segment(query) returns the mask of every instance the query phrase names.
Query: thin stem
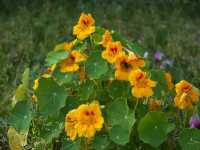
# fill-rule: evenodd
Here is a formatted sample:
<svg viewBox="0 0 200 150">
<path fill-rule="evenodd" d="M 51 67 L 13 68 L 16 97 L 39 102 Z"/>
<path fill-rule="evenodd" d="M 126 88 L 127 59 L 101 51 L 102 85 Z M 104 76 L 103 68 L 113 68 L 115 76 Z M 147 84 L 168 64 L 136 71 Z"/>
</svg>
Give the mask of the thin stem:
<svg viewBox="0 0 200 150">
<path fill-rule="evenodd" d="M 85 150 L 89 150 L 89 147 L 88 140 L 89 139 L 85 138 Z"/>
<path fill-rule="evenodd" d="M 138 97 L 134 108 L 134 112 L 135 112 L 138 106 L 139 101 Z"/>
<path fill-rule="evenodd" d="M 186 110 L 187 111 L 183 112 L 183 127 L 186 128 L 187 118 L 188 111 Z"/>
</svg>

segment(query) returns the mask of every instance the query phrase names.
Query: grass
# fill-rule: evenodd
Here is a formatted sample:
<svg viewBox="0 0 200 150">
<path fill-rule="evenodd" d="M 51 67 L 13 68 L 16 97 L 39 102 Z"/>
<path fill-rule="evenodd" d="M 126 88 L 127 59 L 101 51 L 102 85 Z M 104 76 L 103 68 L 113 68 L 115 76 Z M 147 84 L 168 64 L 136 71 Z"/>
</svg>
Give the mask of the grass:
<svg viewBox="0 0 200 150">
<path fill-rule="evenodd" d="M 34 71 L 41 69 L 44 63 L 44 59 L 47 52 L 52 50 L 55 44 L 64 39 L 70 40 L 72 37 L 71 31 L 73 26 L 76 22 L 81 12 L 91 12 L 96 21 L 96 24 L 107 28 L 115 30 L 132 41 L 137 41 L 147 51 L 152 55 L 156 50 L 160 50 L 166 54 L 170 59 L 174 60 L 174 67 L 180 78 L 188 79 L 197 86 L 200 86 L 200 31 L 199 26 L 200 22 L 199 5 L 200 1 L 190 2 L 189 0 L 181 1 L 177 0 L 175 1 L 167 0 L 169 1 L 155 0 L 150 2 L 135 0 L 137 1 L 126 0 L 122 1 L 118 0 L 114 1 L 103 0 L 105 1 L 90 0 L 86 1 L 82 0 L 72 1 L 35 1 L 25 0 L 12 2 L 11 0 L 1 0 L 0 5 L 1 10 L 0 13 L 0 72 L 0 116 L 5 124 L 11 108 L 10 105 L 16 86 L 20 83 L 21 74 L 26 67 L 30 67 Z M 33 72 L 32 76 L 36 76 Z M 0 136 L 1 142 L 3 138 Z"/>
</svg>

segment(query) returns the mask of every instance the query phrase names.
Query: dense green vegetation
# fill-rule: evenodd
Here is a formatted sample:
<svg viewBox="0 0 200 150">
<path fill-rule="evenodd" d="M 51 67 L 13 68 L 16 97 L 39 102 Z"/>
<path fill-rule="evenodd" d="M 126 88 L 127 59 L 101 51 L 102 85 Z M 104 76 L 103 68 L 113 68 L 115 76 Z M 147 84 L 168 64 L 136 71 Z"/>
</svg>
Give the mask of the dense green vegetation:
<svg viewBox="0 0 200 150">
<path fill-rule="evenodd" d="M 122 35 L 126 37 L 131 41 L 137 41 L 142 46 L 144 50 L 149 52 L 149 57 L 153 59 L 153 53 L 158 50 L 162 51 L 169 59 L 174 61 L 174 70 L 177 81 L 179 78 L 189 80 L 198 87 L 200 86 L 200 30 L 199 26 L 200 22 L 200 2 L 197 0 L 192 2 L 188 0 L 166 0 L 168 1 L 160 0 L 146 1 L 137 0 L 133 1 L 129 0 L 121 0 L 111 1 L 107 0 L 101 1 L 96 0 L 56 1 L 38 1 L 22 0 L 13 2 L 12 0 L 2 0 L 0 3 L 0 84 L 0 126 L 5 128 L 0 128 L 0 144 L 5 142 L 6 123 L 10 108 L 14 90 L 20 81 L 21 75 L 25 68 L 29 67 L 36 72 L 43 69 L 44 58 L 48 51 L 52 50 L 55 44 L 66 39 L 71 40 L 71 31 L 73 26 L 81 12 L 90 12 L 94 17 L 98 25 L 118 31 Z M 36 74 L 32 73 L 33 78 Z"/>
</svg>

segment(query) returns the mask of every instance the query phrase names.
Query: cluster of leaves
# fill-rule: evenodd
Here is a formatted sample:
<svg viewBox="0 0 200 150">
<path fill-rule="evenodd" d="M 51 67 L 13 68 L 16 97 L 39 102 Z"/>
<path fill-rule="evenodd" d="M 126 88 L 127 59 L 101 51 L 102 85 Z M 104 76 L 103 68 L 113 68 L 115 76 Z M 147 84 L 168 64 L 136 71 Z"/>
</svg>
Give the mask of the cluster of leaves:
<svg viewBox="0 0 200 150">
<path fill-rule="evenodd" d="M 114 75 L 114 68 L 101 58 L 102 47 L 100 45 L 105 29 L 97 27 L 96 32 L 83 41 L 77 40 L 73 49 L 87 53 L 88 57 L 87 61 L 80 64 L 80 68 L 84 68 L 86 76 L 84 80 L 80 80 L 80 73 L 61 73 L 58 65 L 49 78 L 43 78 L 41 74 L 38 87 L 34 94 L 37 98 L 37 102 L 30 100 L 33 93 L 30 88 L 29 81 L 30 72 L 28 68 L 23 75 L 22 82 L 17 89 L 13 102 L 13 109 L 9 120 L 10 128 L 8 133 L 9 143 L 11 148 L 20 147 L 27 145 L 28 148 L 43 149 L 56 149 L 71 150 L 84 148 L 100 150 L 107 149 L 131 149 L 135 148 L 146 149 L 155 149 L 159 148 L 166 149 L 180 149 L 180 147 L 184 150 L 198 150 L 200 131 L 196 129 L 184 129 L 187 127 L 182 119 L 177 111 L 173 106 L 173 100 L 174 92 L 168 90 L 165 78 L 165 71 L 157 69 L 153 69 L 149 64 L 143 69 L 148 72 L 153 80 L 157 81 L 157 85 L 154 90 L 154 94 L 151 99 L 158 99 L 162 101 L 163 105 L 157 110 L 150 112 L 147 103 L 150 99 L 142 100 L 143 104 L 131 95 L 131 88 L 128 82 L 115 80 Z M 98 100 L 102 107 L 103 116 L 105 120 L 104 127 L 101 131 L 97 133 L 89 145 L 85 144 L 84 140 L 78 138 L 73 142 L 68 139 L 64 132 L 64 127 L 65 115 L 71 110 L 78 107 L 80 105 L 94 100 Z M 47 67 L 58 63 L 69 55 L 69 52 L 63 49 L 64 42 L 56 46 L 54 50 L 48 53 L 46 60 Z M 117 41 L 121 41 L 122 45 L 138 55 L 143 56 L 144 52 L 137 43 L 133 43 L 128 41 L 115 32 L 112 32 L 113 39 Z M 17 138 L 16 142 L 13 142 L 13 135 Z M 162 147 L 167 144 L 169 147 Z"/>
</svg>

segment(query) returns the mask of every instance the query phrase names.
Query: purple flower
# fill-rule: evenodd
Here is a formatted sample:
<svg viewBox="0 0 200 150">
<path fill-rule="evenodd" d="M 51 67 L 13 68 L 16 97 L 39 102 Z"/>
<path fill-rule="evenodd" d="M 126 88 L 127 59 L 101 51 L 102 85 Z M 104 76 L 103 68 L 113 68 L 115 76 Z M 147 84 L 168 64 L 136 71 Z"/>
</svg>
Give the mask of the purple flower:
<svg viewBox="0 0 200 150">
<path fill-rule="evenodd" d="M 190 119 L 189 124 L 191 129 L 192 128 L 199 128 L 200 130 L 200 117 L 197 115 L 193 115 Z"/>
<path fill-rule="evenodd" d="M 154 59 L 157 61 L 161 61 L 163 56 L 165 55 L 161 52 L 159 51 L 155 51 L 157 52 L 154 54 Z"/>
</svg>

